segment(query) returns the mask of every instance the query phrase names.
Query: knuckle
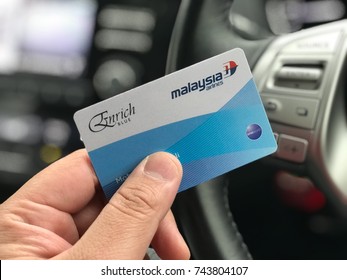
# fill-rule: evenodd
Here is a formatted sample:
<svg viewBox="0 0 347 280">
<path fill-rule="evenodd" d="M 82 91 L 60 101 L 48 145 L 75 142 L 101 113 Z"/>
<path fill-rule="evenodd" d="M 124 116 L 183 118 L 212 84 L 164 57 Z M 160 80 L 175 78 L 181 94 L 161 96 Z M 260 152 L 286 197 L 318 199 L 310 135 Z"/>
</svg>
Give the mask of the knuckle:
<svg viewBox="0 0 347 280">
<path fill-rule="evenodd" d="M 117 193 L 117 200 L 111 200 L 109 203 L 120 211 L 129 216 L 136 218 L 142 219 L 152 213 L 156 212 L 159 206 L 158 196 L 152 187 L 146 184 L 142 183 L 135 186 L 129 186 L 126 188 L 120 188 Z"/>
</svg>

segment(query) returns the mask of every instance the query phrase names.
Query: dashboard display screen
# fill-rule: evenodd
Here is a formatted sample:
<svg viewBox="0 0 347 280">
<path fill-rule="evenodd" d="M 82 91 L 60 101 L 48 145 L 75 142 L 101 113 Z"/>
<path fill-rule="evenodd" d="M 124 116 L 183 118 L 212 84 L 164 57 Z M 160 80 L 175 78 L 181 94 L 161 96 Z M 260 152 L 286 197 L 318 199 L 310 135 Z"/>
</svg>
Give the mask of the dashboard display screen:
<svg viewBox="0 0 347 280">
<path fill-rule="evenodd" d="M 91 44 L 95 18 L 95 14 L 97 6 L 95 1 L 89 0 L 12 0 L 8 1 L 0 1 L 0 74 L 10 74 L 20 72 L 42 74 L 75 78 L 79 77 L 82 73 L 86 66 L 86 55 L 88 54 Z"/>
</svg>

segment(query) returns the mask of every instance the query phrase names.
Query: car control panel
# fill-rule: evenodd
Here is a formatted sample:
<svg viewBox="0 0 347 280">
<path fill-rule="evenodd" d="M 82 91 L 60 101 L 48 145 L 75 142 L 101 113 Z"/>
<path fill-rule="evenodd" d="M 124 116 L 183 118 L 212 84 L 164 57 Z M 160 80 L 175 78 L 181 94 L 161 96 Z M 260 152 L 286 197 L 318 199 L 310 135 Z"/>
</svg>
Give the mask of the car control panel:
<svg viewBox="0 0 347 280">
<path fill-rule="evenodd" d="M 344 167 L 347 157 L 346 149 L 347 143 L 347 131 L 346 118 L 347 114 L 345 73 L 347 68 L 346 64 L 347 44 L 347 21 L 344 20 L 318 26 L 291 34 L 280 36 L 269 46 L 254 69 L 254 75 L 266 111 L 274 131 L 278 137 L 278 150 L 272 158 L 280 160 L 279 164 L 283 167 L 310 177 L 321 189 L 328 188 L 330 192 L 339 193 L 335 196 L 341 200 L 335 204 L 342 206 L 347 196 L 347 177 Z"/>
</svg>

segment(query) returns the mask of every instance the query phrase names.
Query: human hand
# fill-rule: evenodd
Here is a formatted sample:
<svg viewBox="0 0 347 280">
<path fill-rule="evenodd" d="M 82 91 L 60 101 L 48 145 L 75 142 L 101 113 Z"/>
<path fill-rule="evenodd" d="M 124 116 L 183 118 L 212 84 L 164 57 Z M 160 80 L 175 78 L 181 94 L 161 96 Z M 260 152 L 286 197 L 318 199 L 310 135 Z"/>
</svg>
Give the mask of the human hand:
<svg viewBox="0 0 347 280">
<path fill-rule="evenodd" d="M 189 250 L 178 230 L 170 209 L 182 177 L 182 168 L 178 160 L 172 155 L 160 152 L 152 155 L 142 161 L 107 204 L 105 200 L 88 156 L 85 150 L 80 150 L 54 163 L 28 181 L 22 188 L 0 206 L 0 259 L 143 259 L 150 243 L 162 259 L 189 259 L 190 255 Z"/>
</svg>

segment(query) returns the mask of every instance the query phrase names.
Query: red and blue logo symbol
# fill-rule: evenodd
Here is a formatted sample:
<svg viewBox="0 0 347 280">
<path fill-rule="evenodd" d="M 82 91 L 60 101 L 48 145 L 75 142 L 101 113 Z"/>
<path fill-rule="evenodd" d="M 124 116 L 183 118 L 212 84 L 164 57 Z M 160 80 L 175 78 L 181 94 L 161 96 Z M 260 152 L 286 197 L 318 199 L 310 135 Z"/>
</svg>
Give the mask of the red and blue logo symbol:
<svg viewBox="0 0 347 280">
<path fill-rule="evenodd" d="M 230 61 L 224 64 L 224 75 L 225 79 L 227 77 L 229 77 L 231 76 L 235 73 L 238 66 L 235 62 L 236 61 Z"/>
</svg>

